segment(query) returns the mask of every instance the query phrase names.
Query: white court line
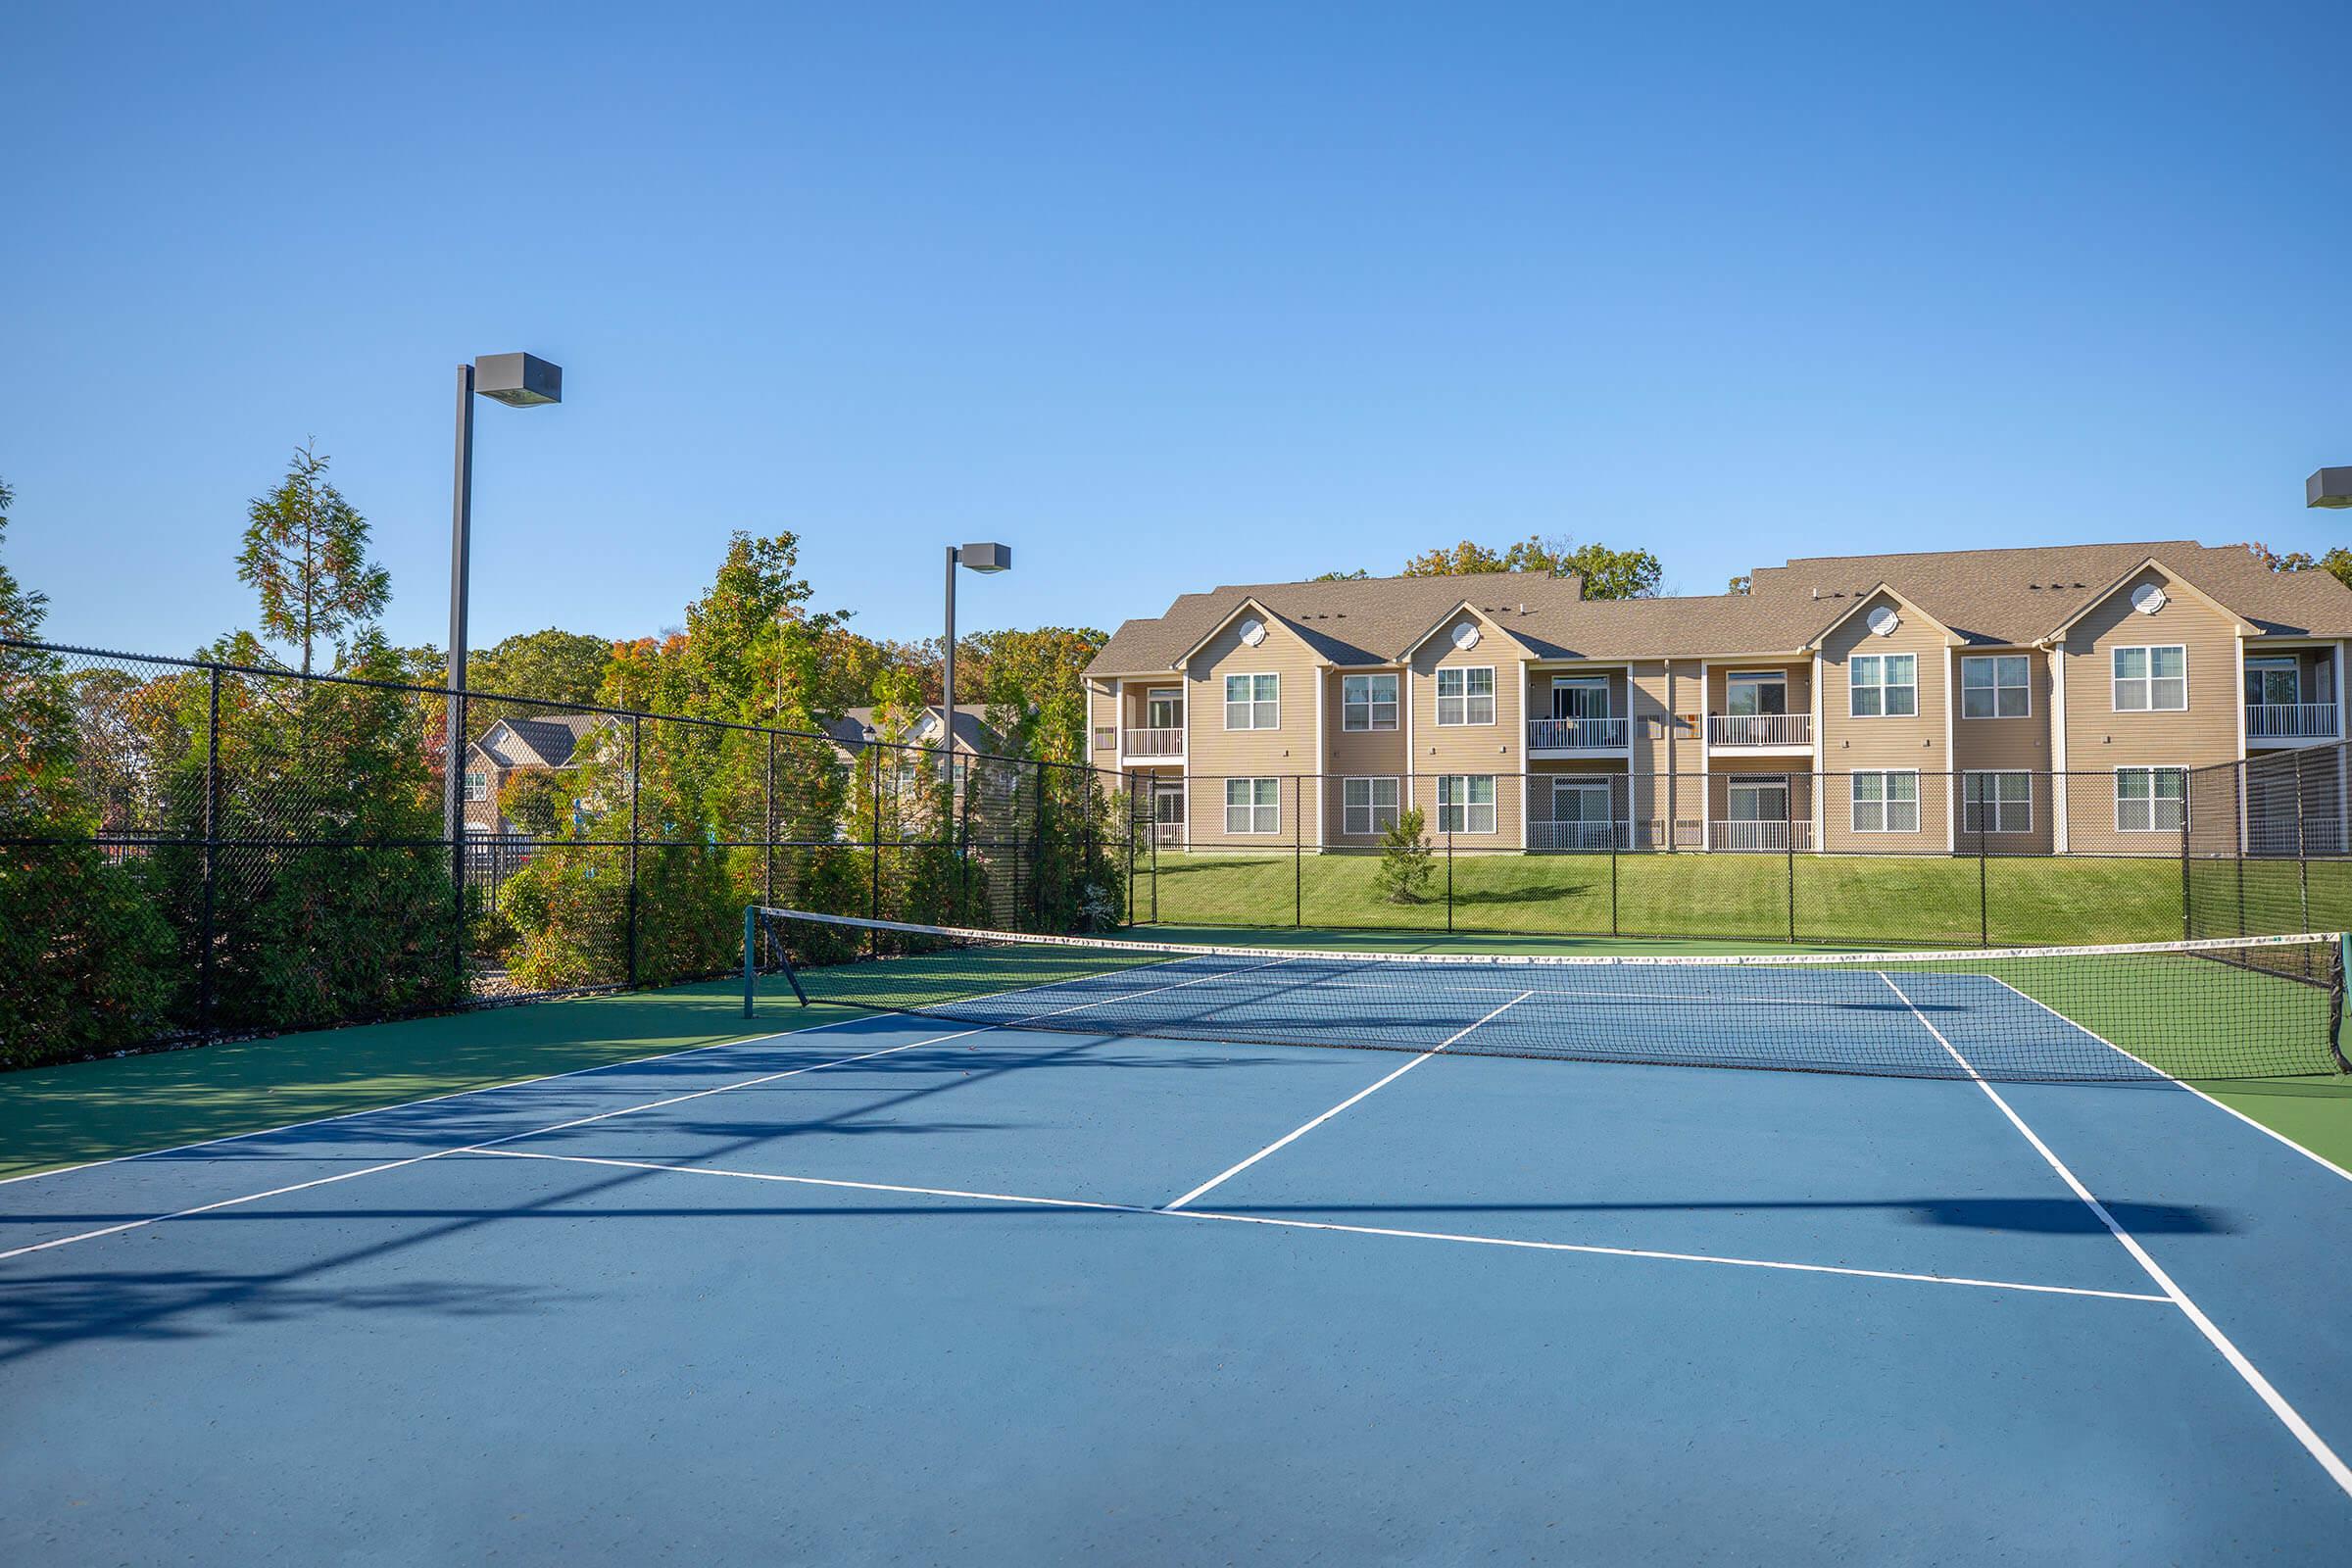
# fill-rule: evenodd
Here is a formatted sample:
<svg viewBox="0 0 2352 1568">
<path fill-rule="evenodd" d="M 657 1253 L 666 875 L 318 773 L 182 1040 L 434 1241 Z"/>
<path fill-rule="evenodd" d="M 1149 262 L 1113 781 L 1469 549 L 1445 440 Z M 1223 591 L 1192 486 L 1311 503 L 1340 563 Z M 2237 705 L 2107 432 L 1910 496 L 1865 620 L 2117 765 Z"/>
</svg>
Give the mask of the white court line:
<svg viewBox="0 0 2352 1568">
<path fill-rule="evenodd" d="M 315 1179 L 32 1244 L 0 1252 L 0 1261 L 142 1228 L 169 1220 L 193 1216 L 412 1165 L 454 1153 L 486 1152 L 508 1143 L 765 1084 L 828 1067 L 844 1065 L 1000 1029 L 1018 1028 L 1029 1022 L 1135 997 L 1183 988 L 1216 976 L 1204 976 L 1152 989 L 1027 1015 L 1024 1019 L 977 1026 L 858 1054 L 778 1071 L 736 1082 L 592 1114 L 481 1142 L 447 1148 Z M 1028 988 L 1043 991 L 1052 986 Z"/>
<path fill-rule="evenodd" d="M 1186 1220 L 1241 1224 L 1577 1254 L 1683 1262 L 2165 1304 L 2171 1298 L 2151 1294 L 1722 1255 L 1360 1225 L 1316 1220 L 1166 1207 L 782 1174 L 593 1156 L 556 1154 L 502 1149 L 478 1152 L 503 1157 L 823 1188 Z"/>
<path fill-rule="evenodd" d="M 2204 1091 L 2152 1064 L 1995 975 L 1985 976 L 2074 1029 L 2209 1103 L 2348 1181 L 2352 1181 L 2352 1172 L 2284 1134 L 2261 1122 Z"/>
<path fill-rule="evenodd" d="M 2091 1192 L 1928 1018 L 1888 975 L 1880 976 L 2061 1179 L 2096 1216 L 2152 1280 L 2221 1354 L 2337 1485 L 2352 1496 L 2352 1470 L 2242 1352 L 2195 1303 Z"/>
<path fill-rule="evenodd" d="M 1168 1211 L 1180 1210 L 1201 1196 L 1356 1103 L 1469 1034 L 1534 993 L 1523 991 L 1428 1052 L 1412 1058 L 1387 1075 L 1164 1206 Z"/>
</svg>

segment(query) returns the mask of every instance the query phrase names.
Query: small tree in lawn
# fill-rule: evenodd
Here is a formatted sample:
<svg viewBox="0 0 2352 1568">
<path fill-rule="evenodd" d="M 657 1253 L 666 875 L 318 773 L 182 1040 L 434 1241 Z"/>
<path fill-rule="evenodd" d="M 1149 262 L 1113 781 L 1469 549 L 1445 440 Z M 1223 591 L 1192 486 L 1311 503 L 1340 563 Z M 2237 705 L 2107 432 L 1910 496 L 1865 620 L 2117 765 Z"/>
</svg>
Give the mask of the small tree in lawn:
<svg viewBox="0 0 2352 1568">
<path fill-rule="evenodd" d="M 325 640 L 342 652 L 346 635 L 370 624 L 390 600 L 389 572 L 367 560 L 368 522 L 323 476 L 329 461 L 306 447 L 297 450 L 279 486 L 249 504 L 249 523 L 237 561 L 239 579 L 260 591 L 262 634 L 280 643 L 299 646 L 303 673 L 313 669 L 315 644 Z"/>
<path fill-rule="evenodd" d="M 1422 904 L 1429 896 L 1435 870 L 1432 847 L 1424 835 L 1425 815 L 1417 806 L 1402 811 L 1382 836 L 1382 859 L 1374 877 L 1374 887 L 1388 902 L 1404 905 Z"/>
</svg>

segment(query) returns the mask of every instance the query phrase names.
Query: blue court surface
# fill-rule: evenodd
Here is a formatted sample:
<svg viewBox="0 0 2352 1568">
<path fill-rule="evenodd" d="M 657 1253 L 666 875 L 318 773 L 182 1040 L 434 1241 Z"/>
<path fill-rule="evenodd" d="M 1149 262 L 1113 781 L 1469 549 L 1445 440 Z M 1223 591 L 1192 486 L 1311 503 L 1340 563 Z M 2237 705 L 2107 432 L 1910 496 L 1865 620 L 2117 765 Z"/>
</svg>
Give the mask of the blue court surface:
<svg viewBox="0 0 2352 1568">
<path fill-rule="evenodd" d="M 2000 1083 L 1141 1039 L 896 1015 L 832 1014 L 822 1027 L 0 1184 L 0 1562 L 11 1564 L 868 1562 L 2234 1563 L 2345 1561 L 2352 1544 L 2352 1178 L 2160 1075 L 2101 1084 Z M 1974 998 L 1920 991 L 1869 1016 L 1932 1061 L 1968 1054 Z"/>
</svg>

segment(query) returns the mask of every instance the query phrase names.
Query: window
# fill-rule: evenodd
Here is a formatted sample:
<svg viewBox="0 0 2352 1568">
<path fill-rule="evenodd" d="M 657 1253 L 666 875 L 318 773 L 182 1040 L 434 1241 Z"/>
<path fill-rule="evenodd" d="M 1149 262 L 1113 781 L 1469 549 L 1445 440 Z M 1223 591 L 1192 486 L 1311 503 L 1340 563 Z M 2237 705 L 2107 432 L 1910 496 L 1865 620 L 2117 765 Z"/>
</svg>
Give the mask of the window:
<svg viewBox="0 0 2352 1568">
<path fill-rule="evenodd" d="M 2121 832 L 2180 832 L 2185 820 L 2184 769 L 2173 767 L 2127 767 L 2116 769 L 2116 827 Z"/>
<path fill-rule="evenodd" d="M 1388 674 L 1344 676 L 1342 684 L 1342 729 L 1348 731 L 1393 731 L 1398 727 L 1397 675 Z"/>
<path fill-rule="evenodd" d="M 1225 676 L 1225 729 L 1232 730 L 1274 729 L 1279 724 L 1278 674 L 1243 674 Z"/>
<path fill-rule="evenodd" d="M 1446 668 L 1436 671 L 1436 721 L 1440 726 L 1490 725 L 1495 722 L 1494 671 L 1492 666 L 1466 668 Z"/>
<path fill-rule="evenodd" d="M 1989 833 L 2023 833 L 2032 831 L 2033 776 L 2024 770 L 1965 773 L 1962 832 L 1972 835 Z"/>
<path fill-rule="evenodd" d="M 1606 720 L 1611 716 L 1609 685 L 1606 677 L 1554 677 L 1551 688 L 1551 717 L 1556 720 Z"/>
<path fill-rule="evenodd" d="M 1552 789 L 1552 816 L 1555 821 L 1607 825 L 1611 820 L 1611 786 L 1606 780 L 1554 777 Z"/>
<path fill-rule="evenodd" d="M 1729 819 L 1734 822 L 1789 822 L 1789 787 L 1786 777 L 1777 775 L 1736 776 L 1727 779 Z"/>
<path fill-rule="evenodd" d="M 1920 824 L 1917 771 L 1870 771 L 1851 774 L 1852 825 L 1856 832 L 1918 832 Z"/>
<path fill-rule="evenodd" d="M 2280 706 L 2301 704 L 2302 698 L 2299 662 L 2292 658 L 2247 659 L 2244 668 L 2246 704 L 2258 706 Z"/>
<path fill-rule="evenodd" d="M 465 775 L 465 800 L 469 803 L 481 803 L 490 800 L 490 792 L 486 772 L 467 770 Z"/>
<path fill-rule="evenodd" d="M 1231 778 L 1226 781 L 1226 831 L 1233 834 L 1272 834 L 1280 831 L 1280 780 L 1273 778 Z"/>
<path fill-rule="evenodd" d="M 1975 718 L 2028 716 L 2030 712 L 2030 660 L 2025 656 L 1969 657 L 1961 659 L 1962 717 Z"/>
<path fill-rule="evenodd" d="M 1115 749 L 1116 739 L 1116 731 L 1114 727 L 1104 726 L 1095 726 L 1093 733 L 1093 747 L 1098 750 Z"/>
<path fill-rule="evenodd" d="M 1146 728 L 1159 730 L 1181 730 L 1184 726 L 1181 689 L 1154 688 L 1148 690 L 1145 718 Z"/>
<path fill-rule="evenodd" d="M 1348 778 L 1343 780 L 1343 832 L 1352 835 L 1369 835 L 1385 832 L 1396 824 L 1399 815 L 1399 780 L 1396 778 Z"/>
<path fill-rule="evenodd" d="M 2186 707 L 2185 647 L 2180 645 L 2145 647 L 2120 647 L 2113 650 L 2113 704 L 2115 711 L 2184 710 Z"/>
<path fill-rule="evenodd" d="M 1495 797 L 1495 777 L 1492 775 L 1444 775 L 1439 778 L 1439 832 L 1492 835 L 1496 829 Z"/>
<path fill-rule="evenodd" d="M 1785 715 L 1787 711 L 1787 677 L 1784 671 L 1734 671 L 1727 674 L 1726 712 L 1734 716 Z"/>
<path fill-rule="evenodd" d="M 1855 656 L 1849 662 L 1849 712 L 1854 716 L 1908 716 L 1917 712 L 1916 654 L 1874 656 Z"/>
</svg>

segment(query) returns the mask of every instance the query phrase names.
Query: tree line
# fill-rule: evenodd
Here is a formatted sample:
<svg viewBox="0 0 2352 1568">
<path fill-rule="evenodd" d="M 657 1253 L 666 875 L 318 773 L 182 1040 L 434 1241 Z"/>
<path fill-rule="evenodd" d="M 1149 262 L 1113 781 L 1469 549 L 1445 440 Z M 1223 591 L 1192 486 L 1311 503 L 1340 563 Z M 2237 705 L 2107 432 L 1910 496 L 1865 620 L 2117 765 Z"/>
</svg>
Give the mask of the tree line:
<svg viewBox="0 0 2352 1568">
<path fill-rule="evenodd" d="M 959 644 L 959 685 L 1015 760 L 973 770 L 990 852 L 969 854 L 975 809 L 907 754 L 779 735 L 871 705 L 884 740 L 904 737 L 938 691 L 938 646 L 862 637 L 845 611 L 817 609 L 792 534 L 736 533 L 677 630 L 630 639 L 558 627 L 503 640 L 469 663 L 468 688 L 532 702 L 467 701 L 463 734 L 470 745 L 498 721 L 598 707 L 734 725 L 598 718 L 563 776 L 514 774 L 519 786 L 488 809 L 532 834 L 528 863 L 455 894 L 442 806 L 443 739 L 443 651 L 393 645 L 380 628 L 393 585 L 368 553 L 368 522 L 329 478 L 329 459 L 306 446 L 248 511 L 234 567 L 255 595 L 253 620 L 195 650 L 200 661 L 263 673 L 82 661 L 35 649 L 0 649 L 0 1067 L 96 1054 L 178 1036 L 263 1033 L 456 1005 L 480 996 L 486 973 L 520 991 L 667 981 L 724 970 L 737 960 L 743 905 L 775 893 L 820 907 L 950 920 L 986 908 L 1016 879 L 1031 917 L 1065 926 L 1116 917 L 1117 878 L 1069 832 L 1022 842 L 1017 868 L 1002 851 L 1010 813 L 1099 828 L 1110 806 L 1088 772 L 1023 764 L 1085 759 L 1086 710 L 1080 673 L 1104 637 L 1085 626 L 977 633 Z M 49 606 L 0 562 L 0 637 L 37 642 Z M 15 496 L 0 485 L 0 557 Z"/>
</svg>

